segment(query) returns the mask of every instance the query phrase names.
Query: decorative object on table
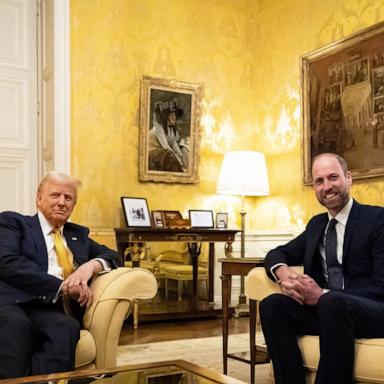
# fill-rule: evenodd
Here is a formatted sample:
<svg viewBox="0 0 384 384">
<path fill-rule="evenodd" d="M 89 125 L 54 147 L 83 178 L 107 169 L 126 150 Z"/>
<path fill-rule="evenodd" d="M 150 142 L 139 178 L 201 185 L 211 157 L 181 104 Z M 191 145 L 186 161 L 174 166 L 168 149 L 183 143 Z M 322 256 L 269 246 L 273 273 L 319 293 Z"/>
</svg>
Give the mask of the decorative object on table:
<svg viewBox="0 0 384 384">
<path fill-rule="evenodd" d="M 152 211 L 152 215 L 154 226 L 157 227 L 161 228 L 165 227 L 165 223 L 163 213 L 163 211 Z"/>
<path fill-rule="evenodd" d="M 200 136 L 199 127 L 202 87 L 201 85 L 172 80 L 167 80 L 145 76 L 142 81 L 141 86 L 139 162 L 139 181 L 158 181 L 176 183 L 196 183 L 200 180 L 198 174 L 199 158 L 199 144 Z"/>
<path fill-rule="evenodd" d="M 245 258 L 245 218 L 246 214 L 245 205 L 245 196 L 265 196 L 269 195 L 269 183 L 265 157 L 263 153 L 252 151 L 233 151 L 225 153 L 221 167 L 217 185 L 217 193 L 221 194 L 236 195 L 241 196 L 242 202 L 242 207 L 240 212 L 241 218 L 241 258 Z M 241 275 L 241 283 L 238 310 L 242 313 L 242 307 L 246 302 L 246 298 L 244 294 L 244 277 Z"/>
<path fill-rule="evenodd" d="M 228 226 L 228 213 L 223 212 L 219 212 L 217 213 L 216 214 L 216 228 L 227 228 Z"/>
<path fill-rule="evenodd" d="M 354 179 L 383 176 L 384 174 L 384 22 L 377 24 L 301 57 L 302 94 L 303 158 L 303 169 L 304 185 L 312 184 L 311 166 L 313 158 L 317 155 L 324 152 L 331 152 L 340 154 L 346 159 Z"/>
<path fill-rule="evenodd" d="M 165 227 L 168 228 L 189 228 L 190 226 L 190 222 L 188 219 L 184 219 L 179 211 L 162 211 L 164 219 Z"/>
<path fill-rule="evenodd" d="M 213 228 L 214 226 L 213 215 L 213 211 L 209 210 L 189 210 L 189 220 L 190 218 L 191 227 L 200 228 Z"/>
<path fill-rule="evenodd" d="M 146 198 L 128 197 L 121 197 L 121 201 L 125 219 L 127 227 L 151 227 L 151 219 Z"/>
</svg>

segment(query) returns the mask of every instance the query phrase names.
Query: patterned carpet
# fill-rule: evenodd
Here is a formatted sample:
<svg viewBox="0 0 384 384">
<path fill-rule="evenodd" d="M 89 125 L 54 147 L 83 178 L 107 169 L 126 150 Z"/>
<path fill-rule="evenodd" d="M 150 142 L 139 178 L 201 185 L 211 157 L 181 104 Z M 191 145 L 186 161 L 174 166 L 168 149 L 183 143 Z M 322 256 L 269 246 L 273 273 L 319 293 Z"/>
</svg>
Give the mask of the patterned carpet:
<svg viewBox="0 0 384 384">
<path fill-rule="evenodd" d="M 222 361 L 222 336 L 203 338 L 189 339 L 141 344 L 119 346 L 118 351 L 118 365 L 134 364 L 161 361 L 180 359 L 192 362 L 203 367 L 222 373 L 223 366 Z M 250 369 L 248 364 L 237 361 L 238 360 L 228 359 L 228 375 L 248 383 L 250 382 Z M 229 335 L 229 353 L 235 353 L 244 352 L 249 350 L 249 334 Z M 256 382 L 259 384 L 268 384 L 269 364 L 256 365 Z M 257 344 L 263 344 L 262 336 L 258 335 Z"/>
</svg>

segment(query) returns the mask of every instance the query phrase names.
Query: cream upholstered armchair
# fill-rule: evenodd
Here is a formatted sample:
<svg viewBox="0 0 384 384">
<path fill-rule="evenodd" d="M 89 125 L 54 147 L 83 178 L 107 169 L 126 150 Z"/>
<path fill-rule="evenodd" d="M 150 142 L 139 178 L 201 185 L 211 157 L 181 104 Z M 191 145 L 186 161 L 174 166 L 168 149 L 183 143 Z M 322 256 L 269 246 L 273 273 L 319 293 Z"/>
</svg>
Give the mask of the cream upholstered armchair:
<svg viewBox="0 0 384 384">
<path fill-rule="evenodd" d="M 355 361 L 354 382 L 362 384 L 373 383 L 384 383 L 384 369 L 383 365 L 384 357 L 384 338 L 378 338 L 374 339 L 355 339 Z M 278 285 L 268 278 L 264 268 L 253 268 L 245 278 L 245 293 L 250 300 L 260 301 L 265 297 L 276 292 L 280 292 Z M 307 370 L 307 383 L 313 383 L 315 378 L 317 368 L 320 354 L 319 349 L 319 340 L 317 336 L 312 336 L 306 335 L 299 338 L 299 345 L 302 353 L 304 365 Z M 302 267 L 293 267 L 298 271 L 302 272 Z"/>
<path fill-rule="evenodd" d="M 92 304 L 85 314 L 79 342 L 76 349 L 76 369 L 104 368 L 111 368 L 116 366 L 117 348 L 122 327 L 124 321 L 132 311 L 134 304 L 141 300 L 150 299 L 156 295 L 157 291 L 157 281 L 153 274 L 148 270 L 141 268 L 118 268 L 108 273 L 99 275 L 94 278 L 90 286 L 94 296 Z"/>
</svg>

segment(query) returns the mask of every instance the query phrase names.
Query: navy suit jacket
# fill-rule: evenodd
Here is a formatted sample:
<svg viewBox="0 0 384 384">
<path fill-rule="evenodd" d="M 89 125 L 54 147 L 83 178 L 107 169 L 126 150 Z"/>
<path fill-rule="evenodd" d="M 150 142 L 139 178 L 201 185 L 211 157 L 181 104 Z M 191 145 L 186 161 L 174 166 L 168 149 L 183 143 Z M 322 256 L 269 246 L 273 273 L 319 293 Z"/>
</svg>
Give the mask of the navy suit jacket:
<svg viewBox="0 0 384 384">
<path fill-rule="evenodd" d="M 24 216 L 14 212 L 2 212 L 0 216 L 0 305 L 22 303 L 37 299 L 49 303 L 55 296 L 63 280 L 48 274 L 48 257 L 46 245 L 39 221 L 38 216 Z M 121 267 L 122 261 L 119 255 L 114 251 L 97 243 L 88 237 L 89 229 L 73 223 L 65 223 L 63 230 L 63 234 L 78 266 L 94 258 L 101 258 L 109 262 L 112 268 Z"/>
<path fill-rule="evenodd" d="M 344 238 L 342 267 L 344 279 L 344 293 L 365 297 L 375 300 L 384 301 L 384 208 L 359 204 L 354 200 L 346 226 Z M 319 250 L 319 244 L 323 237 L 325 228 L 328 222 L 328 214 L 324 213 L 313 217 L 307 225 L 305 231 L 290 242 L 271 251 L 266 256 L 265 265 L 267 272 L 272 279 L 270 268 L 279 263 L 284 263 L 290 266 L 297 265 L 304 265 L 304 272 L 316 280 L 320 286 L 327 287 L 321 265 L 321 258 Z"/>
</svg>

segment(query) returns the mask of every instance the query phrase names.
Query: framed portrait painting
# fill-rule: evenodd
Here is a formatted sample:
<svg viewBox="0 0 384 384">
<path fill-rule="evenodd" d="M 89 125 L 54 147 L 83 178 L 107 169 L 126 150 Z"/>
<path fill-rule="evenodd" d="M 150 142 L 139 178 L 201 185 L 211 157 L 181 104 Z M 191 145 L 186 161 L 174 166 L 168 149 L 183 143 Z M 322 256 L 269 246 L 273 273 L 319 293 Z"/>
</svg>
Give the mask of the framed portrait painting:
<svg viewBox="0 0 384 384">
<path fill-rule="evenodd" d="M 198 169 L 199 165 L 200 117 L 202 90 L 202 85 L 170 80 L 162 79 L 145 76 L 141 83 L 139 154 L 139 181 L 153 181 L 175 183 L 197 183 L 199 179 Z"/>
<path fill-rule="evenodd" d="M 305 186 L 312 183 L 311 171 L 312 161 L 316 155 L 326 152 L 338 153 L 345 158 L 354 179 L 384 176 L 384 22 L 375 25 L 301 57 L 303 151 L 303 179 Z"/>
</svg>

